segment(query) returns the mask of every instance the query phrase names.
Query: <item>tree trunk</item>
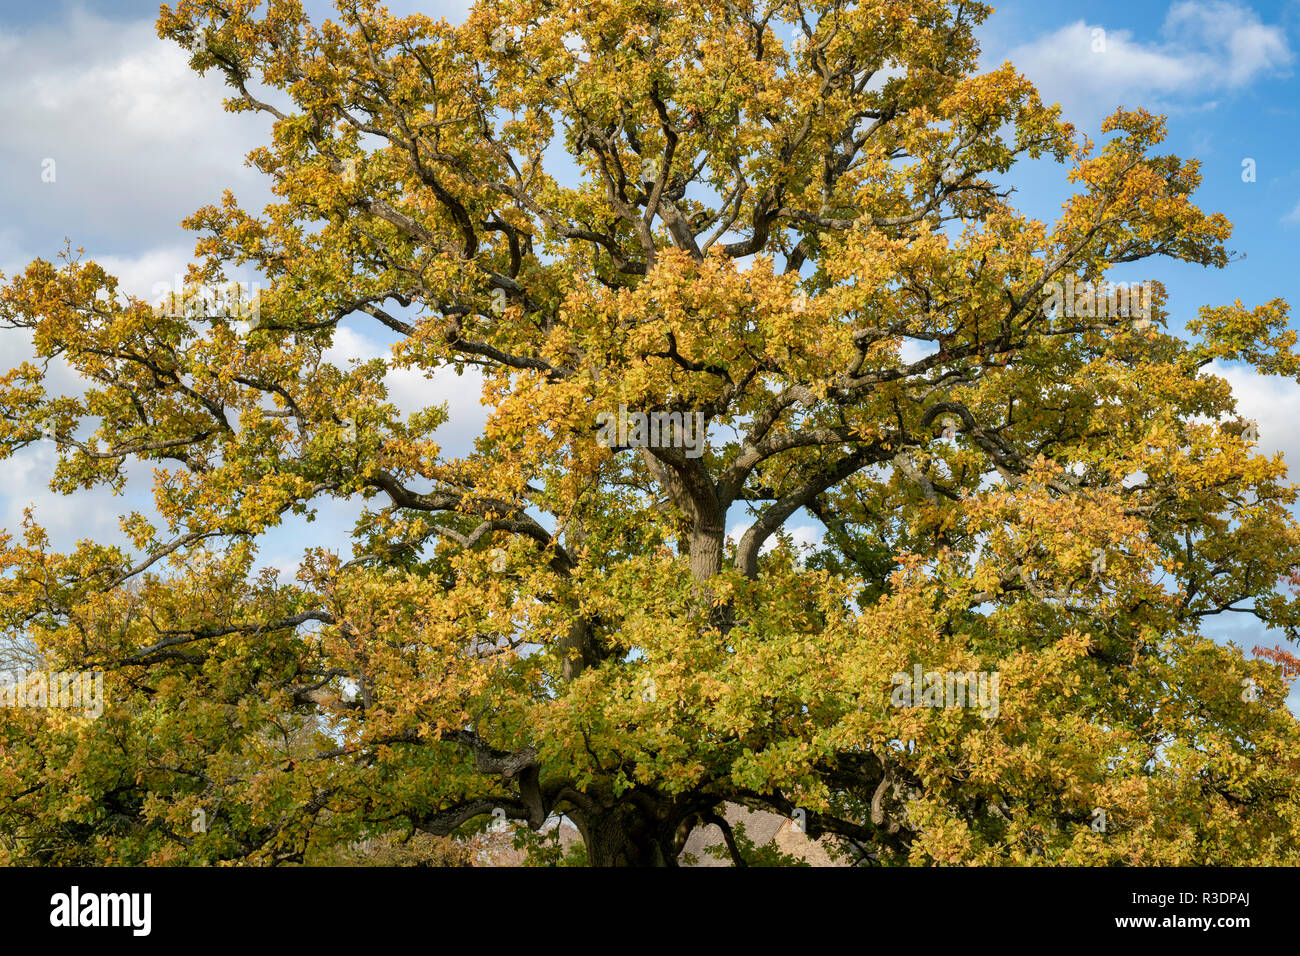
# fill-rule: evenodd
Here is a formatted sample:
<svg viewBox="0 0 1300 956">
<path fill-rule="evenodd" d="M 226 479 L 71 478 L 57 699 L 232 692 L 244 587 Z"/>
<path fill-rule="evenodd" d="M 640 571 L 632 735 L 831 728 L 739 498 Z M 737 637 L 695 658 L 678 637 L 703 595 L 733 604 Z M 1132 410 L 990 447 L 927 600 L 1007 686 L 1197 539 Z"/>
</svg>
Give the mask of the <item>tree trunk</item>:
<svg viewBox="0 0 1300 956">
<path fill-rule="evenodd" d="M 592 810 L 574 811 L 569 814 L 577 826 L 584 842 L 590 867 L 668 867 L 677 865 L 671 835 L 662 827 L 662 822 L 651 817 L 643 808 L 630 803 Z"/>
<path fill-rule="evenodd" d="M 593 666 L 595 656 L 591 641 L 591 630 L 587 620 L 578 615 L 571 622 L 567 636 L 560 641 L 560 648 L 562 663 L 562 676 L 565 681 L 576 679 L 589 666 Z"/>
<path fill-rule="evenodd" d="M 690 563 L 692 575 L 696 581 L 703 582 L 709 580 L 721 570 L 723 555 L 723 543 L 725 528 L 720 525 L 712 527 L 700 524 L 693 529 L 690 540 Z"/>
</svg>

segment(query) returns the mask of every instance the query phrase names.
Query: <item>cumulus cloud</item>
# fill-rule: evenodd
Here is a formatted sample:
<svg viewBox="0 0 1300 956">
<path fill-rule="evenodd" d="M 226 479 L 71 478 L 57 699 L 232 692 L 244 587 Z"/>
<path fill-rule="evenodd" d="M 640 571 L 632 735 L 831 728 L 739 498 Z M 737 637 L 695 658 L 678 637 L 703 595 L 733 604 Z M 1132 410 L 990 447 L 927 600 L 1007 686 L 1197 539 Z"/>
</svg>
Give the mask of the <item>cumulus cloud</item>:
<svg viewBox="0 0 1300 956">
<path fill-rule="evenodd" d="M 797 551 L 801 552 L 808 547 L 814 547 L 820 544 L 825 533 L 824 527 L 819 523 L 805 523 L 785 526 L 782 531 L 790 536 Z M 753 524 L 752 519 L 735 524 L 727 533 L 727 537 L 737 544 Z M 777 546 L 778 542 L 775 536 L 768 538 L 760 549 L 760 554 L 767 554 Z"/>
<path fill-rule="evenodd" d="M 269 195 L 264 177 L 243 165 L 244 154 L 265 137 L 266 121 L 249 114 L 226 114 L 220 102 L 229 91 L 215 75 L 200 77 L 189 69 L 187 55 L 173 44 L 159 40 L 149 20 L 115 21 L 73 7 L 62 20 L 19 30 L 0 26 L 0 112 L 5 122 L 5 136 L 0 141 L 0 175 L 9 186 L 0 198 L 0 220 L 21 231 L 24 247 L 12 250 L 0 240 L 0 254 L 52 257 L 65 237 L 93 253 L 126 251 L 181 241 L 180 220 L 201 206 L 218 200 L 225 186 L 260 206 Z"/>
<path fill-rule="evenodd" d="M 1300 460 L 1300 434 L 1293 425 L 1300 417 L 1300 384 L 1290 379 L 1262 375 L 1247 366 L 1214 362 L 1208 370 L 1228 381 L 1237 400 L 1239 415 L 1256 422 L 1259 435 L 1259 451 L 1268 454 L 1282 451 L 1290 470 L 1296 470 L 1293 480 L 1300 474 L 1296 467 Z"/>
<path fill-rule="evenodd" d="M 1172 5 L 1166 19 L 1165 31 L 1174 43 L 1189 51 L 1188 57 L 1202 67 L 1210 66 L 1209 80 L 1217 85 L 1237 87 L 1251 83 L 1258 74 L 1286 69 L 1293 59 L 1281 26 L 1264 25 L 1253 10 L 1225 0 L 1210 2 L 1184 1 Z"/>
<path fill-rule="evenodd" d="M 1009 52 L 1010 60 L 1036 84 L 1046 99 L 1062 102 L 1072 115 L 1107 113 L 1117 106 L 1162 101 L 1164 109 L 1172 105 L 1211 107 L 1216 103 L 1203 97 L 1239 90 L 1263 76 L 1287 72 L 1294 58 L 1282 26 L 1264 24 L 1252 9 L 1227 0 L 1185 0 L 1171 5 L 1158 37 L 1139 37 L 1126 29 L 1108 29 L 1104 24 L 1078 20 Z"/>
<path fill-rule="evenodd" d="M 133 510 L 150 511 L 152 504 L 149 495 L 150 465 L 130 460 L 124 465 L 131 490 L 125 495 L 116 495 L 108 488 L 79 489 L 74 495 L 66 496 L 51 490 L 48 484 L 56 467 L 56 451 L 52 442 L 44 440 L 31 445 L 4 461 L 5 492 L 0 497 L 0 528 L 15 536 L 20 535 L 26 509 L 31 507 L 34 522 L 48 531 L 54 550 L 70 550 L 76 542 L 85 539 L 130 548 L 119 526 L 119 516 Z"/>
<path fill-rule="evenodd" d="M 390 367 L 384 378 L 389 400 L 406 416 L 429 407 L 447 403 L 449 419 L 434 435 L 446 457 L 464 456 L 473 450 L 474 439 L 481 434 L 490 410 L 480 403 L 484 381 L 476 368 L 467 368 L 460 377 L 451 369 L 445 368 L 430 372 L 419 369 Z M 337 327 L 331 347 L 322 355 L 325 360 L 341 368 L 348 368 L 353 361 L 365 362 L 378 358 L 389 359 L 389 349 L 384 343 L 361 330 L 350 320 Z"/>
<path fill-rule="evenodd" d="M 160 297 L 158 287 L 165 283 L 168 288 L 161 293 L 182 289 L 187 266 L 193 259 L 191 247 L 184 245 L 174 245 L 149 250 L 134 256 L 126 255 L 103 255 L 95 257 L 95 261 L 119 280 L 119 293 L 140 298 L 151 303 L 156 303 Z"/>
<path fill-rule="evenodd" d="M 795 545 L 800 549 L 819 545 L 825 532 L 821 525 L 802 524 L 786 529 L 791 536 Z"/>
</svg>

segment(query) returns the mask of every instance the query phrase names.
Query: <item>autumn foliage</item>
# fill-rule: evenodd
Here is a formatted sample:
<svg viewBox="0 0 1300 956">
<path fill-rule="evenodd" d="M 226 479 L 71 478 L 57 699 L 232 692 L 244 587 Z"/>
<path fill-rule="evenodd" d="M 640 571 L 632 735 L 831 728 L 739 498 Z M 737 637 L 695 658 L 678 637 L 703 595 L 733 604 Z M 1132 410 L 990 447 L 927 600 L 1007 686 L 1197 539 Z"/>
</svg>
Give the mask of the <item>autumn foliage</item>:
<svg viewBox="0 0 1300 956">
<path fill-rule="evenodd" d="M 591 864 L 673 865 L 691 830 L 720 820 L 728 802 L 794 817 L 862 864 L 1300 864 L 1299 732 L 1278 667 L 1207 638 L 1204 621 L 1229 609 L 1251 613 L 1280 639 L 1296 639 L 1300 603 L 1275 585 L 1300 564 L 1300 533 L 1282 457 L 1261 455 L 1215 362 L 1296 378 L 1300 364 L 1285 302 L 1199 308 L 1158 283 L 1164 260 L 1227 266 L 1230 223 L 1194 204 L 1200 164 L 1161 152 L 1165 121 L 1137 108 L 1113 113 L 1098 144 L 1075 132 L 1010 64 L 978 74 L 973 30 L 989 8 L 934 0 L 633 0 L 480 2 L 460 27 L 346 0 L 333 23 L 308 24 L 295 0 L 183 0 L 161 10 L 158 32 L 231 87 L 230 110 L 262 112 L 272 133 L 249 160 L 274 182 L 275 204 L 248 210 L 232 195 L 193 214 L 195 288 L 254 274 L 264 281 L 256 323 L 132 299 L 93 261 L 35 261 L 0 288 L 0 324 L 29 332 L 40 358 L 65 361 L 90 384 L 83 395 L 51 394 L 43 365 L 29 362 L 0 377 L 0 455 L 53 440 L 58 491 L 122 485 L 128 462 L 152 466 L 154 510 L 122 515 L 126 545 L 85 540 L 59 553 L 34 517 L 0 538 L 0 614 L 9 637 L 33 643 L 50 668 L 105 671 L 106 708 L 97 720 L 58 709 L 0 709 L 0 829 L 9 861 L 146 864 L 319 862 L 346 845 L 398 846 L 413 831 L 451 837 L 505 819 L 535 830 L 559 813 L 578 825 Z M 384 386 L 390 368 L 461 377 L 491 411 L 484 431 L 463 455 L 443 452 L 444 407 L 402 415 Z M 307 539 L 296 578 L 258 565 L 262 536 L 339 501 L 361 509 L 346 553 Z M 596 418 L 620 407 L 706 416 L 705 451 L 602 445 Z M 969 707 L 891 705 L 895 675 L 923 670 L 999 675 L 997 716 Z M 1055 282 L 1103 283 L 1119 271 L 1154 282 L 1150 319 L 1047 306 Z M 1011 203 L 1018 163 L 1054 162 L 1074 190 L 1054 223 L 1027 218 Z M 345 320 L 394 342 L 385 360 L 338 366 L 322 357 Z M 789 529 L 816 520 L 826 535 L 800 550 Z"/>
</svg>

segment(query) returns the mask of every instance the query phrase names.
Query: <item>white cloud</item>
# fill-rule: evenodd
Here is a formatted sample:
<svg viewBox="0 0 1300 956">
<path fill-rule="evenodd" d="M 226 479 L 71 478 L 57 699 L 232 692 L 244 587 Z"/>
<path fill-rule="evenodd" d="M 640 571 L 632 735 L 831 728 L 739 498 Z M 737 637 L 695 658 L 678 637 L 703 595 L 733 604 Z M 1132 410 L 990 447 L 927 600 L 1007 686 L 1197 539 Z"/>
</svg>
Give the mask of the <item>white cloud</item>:
<svg viewBox="0 0 1300 956">
<path fill-rule="evenodd" d="M 1282 451 L 1289 467 L 1294 467 L 1300 460 L 1300 434 L 1293 425 L 1300 419 L 1300 384 L 1290 379 L 1262 375 L 1248 367 L 1214 362 L 1208 370 L 1228 381 L 1237 400 L 1239 415 L 1256 422 L 1259 435 L 1258 451 L 1269 454 Z"/>
<path fill-rule="evenodd" d="M 805 524 L 783 527 L 783 532 L 791 537 L 798 552 L 809 546 L 816 546 L 820 544 L 826 530 L 819 524 Z M 753 524 L 751 519 L 735 525 L 727 534 L 727 537 L 737 544 Z M 775 535 L 768 538 L 760 549 L 760 554 L 766 554 L 775 548 L 778 542 Z"/>
<path fill-rule="evenodd" d="M 910 338 L 904 338 L 901 343 L 899 353 L 899 360 L 904 364 L 911 364 L 938 352 L 940 346 L 935 342 Z"/>
<path fill-rule="evenodd" d="M 25 236 L 24 256 L 52 256 L 64 237 L 93 251 L 160 245 L 166 235 L 180 239 L 179 221 L 201 206 L 219 200 L 222 188 L 233 188 L 242 199 L 260 206 L 270 196 L 264 176 L 244 166 L 245 153 L 265 138 L 268 123 L 259 116 L 226 113 L 221 104 L 230 91 L 214 73 L 202 78 L 189 69 L 187 54 L 171 42 L 158 39 L 150 20 L 115 22 L 73 7 L 60 21 L 23 32 L 0 35 L 0 113 L 6 132 L 0 143 L 0 175 L 9 186 L 0 197 L 0 218 Z"/>
<path fill-rule="evenodd" d="M 0 528 L 16 536 L 21 534 L 24 510 L 30 505 L 36 523 L 49 532 L 54 550 L 69 550 L 76 541 L 89 538 L 98 542 L 125 545 L 126 541 L 119 527 L 118 516 L 122 513 L 148 505 L 143 499 L 125 500 L 106 488 L 82 489 L 69 497 L 53 491 L 48 486 L 56 464 L 56 453 L 51 441 L 39 441 L 0 463 L 5 483 L 4 494 L 0 498 Z M 137 487 L 147 488 L 146 466 L 137 463 L 127 471 Z"/>
<path fill-rule="evenodd" d="M 103 255 L 95 257 L 95 261 L 119 280 L 119 292 L 138 297 L 152 304 L 156 303 L 160 296 L 154 294 L 160 284 L 166 284 L 169 288 L 163 291 L 179 290 L 188 266 L 193 259 L 191 246 L 176 245 L 147 251 L 137 256 Z"/>
<path fill-rule="evenodd" d="M 819 545 L 824 534 L 824 529 L 819 525 L 804 524 L 792 527 L 787 529 L 797 548 L 801 549 L 805 547 Z"/>
<path fill-rule="evenodd" d="M 1265 75 L 1286 72 L 1294 59 L 1282 27 L 1264 24 L 1252 9 L 1224 0 L 1185 0 L 1170 7 L 1159 38 L 1137 38 L 1132 31 L 1079 20 L 1010 51 L 1010 60 L 1037 85 L 1046 99 L 1060 101 L 1070 114 L 1106 114 L 1119 105 L 1150 105 L 1153 98 L 1177 100 L 1198 95 L 1237 90 Z M 1207 109 L 1217 105 L 1212 101 L 1198 104 Z"/>
<path fill-rule="evenodd" d="M 390 368 L 384 380 L 389 392 L 389 400 L 405 415 L 447 402 L 449 419 L 435 434 L 445 456 L 453 457 L 467 454 L 473 450 L 474 439 L 481 434 L 490 411 L 479 402 L 483 389 L 483 378 L 476 368 L 467 368 L 460 377 L 450 368 L 438 369 L 430 375 L 419 368 Z M 323 355 L 325 360 L 341 368 L 348 368 L 352 360 L 367 361 L 390 356 L 388 348 L 348 323 L 337 328 L 330 348 Z"/>
<path fill-rule="evenodd" d="M 1184 0 L 1171 6 L 1164 28 L 1173 41 L 1186 49 L 1207 48 L 1207 54 L 1190 54 L 1199 66 L 1205 66 L 1206 55 L 1213 59 L 1211 81 L 1233 88 L 1250 83 L 1258 73 L 1284 69 L 1291 64 L 1292 55 L 1281 27 L 1264 25 L 1254 11 L 1227 0 Z"/>
</svg>

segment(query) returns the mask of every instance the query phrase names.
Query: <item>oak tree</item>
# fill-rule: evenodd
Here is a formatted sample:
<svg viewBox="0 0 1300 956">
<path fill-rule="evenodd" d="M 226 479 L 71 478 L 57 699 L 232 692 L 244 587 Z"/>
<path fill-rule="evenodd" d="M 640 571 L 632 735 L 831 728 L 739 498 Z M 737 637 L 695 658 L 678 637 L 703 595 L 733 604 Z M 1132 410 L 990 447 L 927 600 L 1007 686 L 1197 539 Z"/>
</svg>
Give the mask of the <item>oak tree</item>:
<svg viewBox="0 0 1300 956">
<path fill-rule="evenodd" d="M 1194 204 L 1200 164 L 1161 151 L 1165 120 L 1140 109 L 1116 110 L 1095 143 L 1065 122 L 1011 63 L 980 73 L 974 31 L 991 9 L 967 0 L 481 0 L 460 26 L 343 0 L 333 21 L 311 24 L 296 0 L 182 0 L 162 8 L 157 30 L 231 88 L 228 109 L 263 113 L 271 134 L 248 159 L 272 181 L 275 201 L 259 212 L 230 194 L 186 220 L 199 236 L 180 309 L 126 295 L 103 268 L 76 255 L 33 262 L 0 291 L 0 324 L 30 333 L 38 357 L 0 379 L 0 451 L 53 441 L 56 491 L 123 487 L 130 464 L 153 468 L 153 510 L 122 515 L 122 538 L 57 550 L 34 516 L 1 540 L 0 612 L 8 636 L 33 642 L 51 669 L 105 672 L 105 711 L 96 719 L 57 707 L 0 710 L 0 824 L 12 862 L 310 863 L 341 844 L 571 818 L 593 865 L 674 865 L 688 835 L 734 804 L 785 814 L 859 864 L 1300 863 L 1299 734 L 1278 668 L 1207 637 L 1207 618 L 1245 611 L 1281 639 L 1296 639 L 1300 605 L 1276 585 L 1300 564 L 1300 533 L 1281 455 L 1264 456 L 1215 362 L 1296 378 L 1300 365 L 1284 301 L 1191 308 L 1159 284 L 1163 261 L 1227 266 L 1230 223 Z M 446 407 L 401 413 L 384 380 L 392 369 L 460 376 L 489 410 L 472 448 L 443 452 Z M 260 542 L 334 502 L 359 508 L 349 552 L 310 542 L 291 580 L 257 564 Z M 899 678 L 919 673 L 997 676 L 988 706 L 894 706 Z M 700 455 L 672 439 L 603 441 L 598 414 L 704 416 Z M 1017 170 L 1033 160 L 1059 170 L 1072 193 L 1053 223 L 1031 219 L 1012 203 Z M 343 323 L 363 322 L 393 345 L 382 361 L 327 361 Z M 254 273 L 266 284 L 255 303 L 216 308 L 204 291 Z M 45 368 L 57 359 L 82 376 L 83 394 L 51 393 Z M 1105 283 L 1121 274 L 1151 282 L 1125 309 Z M 815 522 L 826 533 L 803 549 L 790 528 Z"/>
</svg>

